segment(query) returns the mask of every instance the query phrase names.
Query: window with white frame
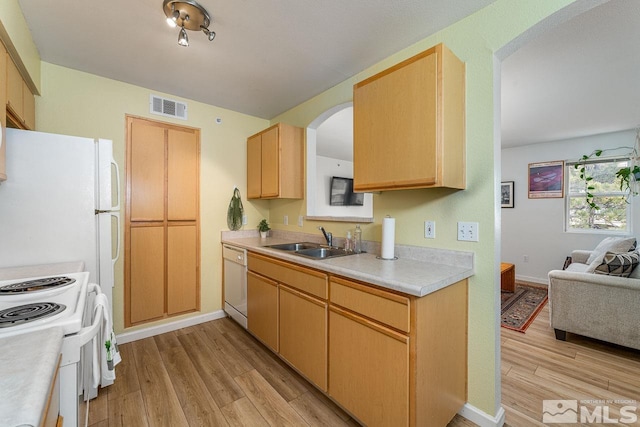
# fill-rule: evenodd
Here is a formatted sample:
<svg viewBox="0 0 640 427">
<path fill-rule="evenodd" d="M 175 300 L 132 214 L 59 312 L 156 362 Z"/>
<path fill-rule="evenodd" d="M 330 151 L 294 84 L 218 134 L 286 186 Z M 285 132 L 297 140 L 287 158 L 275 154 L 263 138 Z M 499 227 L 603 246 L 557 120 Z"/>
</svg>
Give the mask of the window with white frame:
<svg viewBox="0 0 640 427">
<path fill-rule="evenodd" d="M 567 163 L 567 173 L 568 179 L 565 215 L 567 231 L 589 231 L 596 232 L 600 230 L 608 233 L 615 232 L 625 233 L 629 232 L 629 218 L 631 218 L 631 205 L 627 200 L 626 193 L 620 189 L 620 184 L 616 177 L 616 171 L 623 167 L 628 166 L 628 160 L 602 158 L 583 164 L 579 164 L 576 169 L 575 164 Z M 592 208 L 587 201 L 587 191 L 593 195 L 592 202 L 596 205 L 597 209 Z M 593 179 L 586 181 L 580 177 L 580 171 L 583 166 L 585 170 L 585 175 Z"/>
</svg>

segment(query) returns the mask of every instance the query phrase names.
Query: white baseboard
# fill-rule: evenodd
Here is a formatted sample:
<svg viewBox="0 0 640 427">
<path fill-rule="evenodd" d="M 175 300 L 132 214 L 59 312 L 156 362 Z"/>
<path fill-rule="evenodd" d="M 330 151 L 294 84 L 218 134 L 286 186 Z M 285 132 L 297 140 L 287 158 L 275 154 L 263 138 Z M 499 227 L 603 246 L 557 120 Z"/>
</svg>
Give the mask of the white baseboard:
<svg viewBox="0 0 640 427">
<path fill-rule="evenodd" d="M 548 278 L 540 278 L 527 276 L 517 275 L 516 273 L 516 280 L 524 281 L 528 282 L 541 284 L 548 285 Z"/>
<path fill-rule="evenodd" d="M 116 335 L 116 337 L 118 344 L 122 344 L 150 337 L 164 333 L 195 325 L 213 320 L 219 319 L 225 317 L 226 313 L 222 310 L 217 311 L 183 319 L 150 327 L 129 332 L 126 332 Z"/>
<path fill-rule="evenodd" d="M 497 415 L 493 417 L 468 403 L 465 404 L 458 414 L 481 427 L 503 427 L 505 420 L 505 411 L 501 406 L 499 409 Z"/>
</svg>

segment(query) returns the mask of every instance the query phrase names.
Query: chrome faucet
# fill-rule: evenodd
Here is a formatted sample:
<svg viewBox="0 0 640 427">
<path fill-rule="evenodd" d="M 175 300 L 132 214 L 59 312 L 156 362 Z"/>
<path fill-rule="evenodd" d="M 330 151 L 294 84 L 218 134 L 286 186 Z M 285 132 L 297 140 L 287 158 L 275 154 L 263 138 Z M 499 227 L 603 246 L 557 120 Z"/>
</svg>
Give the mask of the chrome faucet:
<svg viewBox="0 0 640 427">
<path fill-rule="evenodd" d="M 332 247 L 332 233 L 330 232 L 326 232 L 323 226 L 318 226 L 318 228 L 323 234 L 327 242 L 327 246 Z"/>
</svg>

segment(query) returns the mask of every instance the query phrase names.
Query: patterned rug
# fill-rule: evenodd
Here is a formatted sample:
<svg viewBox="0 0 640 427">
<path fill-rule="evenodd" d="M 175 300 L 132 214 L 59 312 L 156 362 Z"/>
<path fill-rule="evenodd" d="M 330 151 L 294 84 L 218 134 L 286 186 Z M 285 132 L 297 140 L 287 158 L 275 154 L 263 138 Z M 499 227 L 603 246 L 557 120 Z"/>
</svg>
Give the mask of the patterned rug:
<svg viewBox="0 0 640 427">
<path fill-rule="evenodd" d="M 515 292 L 501 292 L 501 326 L 505 328 L 524 333 L 548 300 L 547 287 L 537 287 L 520 284 L 516 284 Z"/>
</svg>

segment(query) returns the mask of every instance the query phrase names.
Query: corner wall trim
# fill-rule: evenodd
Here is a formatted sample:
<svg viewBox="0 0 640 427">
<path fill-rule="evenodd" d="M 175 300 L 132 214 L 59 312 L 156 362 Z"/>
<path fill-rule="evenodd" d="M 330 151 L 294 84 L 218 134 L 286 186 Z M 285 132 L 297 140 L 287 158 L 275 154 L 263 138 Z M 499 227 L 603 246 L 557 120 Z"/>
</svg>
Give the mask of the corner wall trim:
<svg viewBox="0 0 640 427">
<path fill-rule="evenodd" d="M 225 317 L 226 313 L 222 310 L 217 311 L 183 319 L 134 331 L 126 332 L 116 335 L 116 337 L 118 344 L 123 344 L 139 340 L 172 331 Z"/>
<path fill-rule="evenodd" d="M 505 410 L 500 406 L 498 412 L 494 418 L 492 416 L 480 410 L 467 402 L 458 413 L 460 415 L 481 427 L 503 427 L 505 420 Z"/>
</svg>

